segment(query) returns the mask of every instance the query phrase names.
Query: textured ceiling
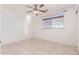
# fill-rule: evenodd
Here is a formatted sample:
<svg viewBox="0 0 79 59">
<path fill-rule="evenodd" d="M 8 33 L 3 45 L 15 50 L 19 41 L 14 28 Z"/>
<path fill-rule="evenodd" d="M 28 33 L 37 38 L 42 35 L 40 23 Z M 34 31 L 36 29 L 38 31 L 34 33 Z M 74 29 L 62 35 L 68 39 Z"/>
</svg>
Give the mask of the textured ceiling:
<svg viewBox="0 0 79 59">
<path fill-rule="evenodd" d="M 74 4 L 45 4 L 43 8 L 46 9 L 48 9 L 47 15 L 49 13 L 53 13 L 55 11 L 68 8 L 73 7 L 76 5 Z M 25 12 L 33 9 L 31 9 L 26 7 L 26 5 L 31 6 L 33 6 L 33 4 L 25 4 L 27 5 L 23 4 L 7 4 L 5 5 L 5 4 L 1 6 L 7 8 L 8 8 L 13 10 L 19 12 L 26 14 L 28 14 Z M 41 12 L 41 15 L 46 15 L 44 13 L 42 14 Z M 33 16 L 33 13 L 29 13 L 32 14 Z"/>
</svg>

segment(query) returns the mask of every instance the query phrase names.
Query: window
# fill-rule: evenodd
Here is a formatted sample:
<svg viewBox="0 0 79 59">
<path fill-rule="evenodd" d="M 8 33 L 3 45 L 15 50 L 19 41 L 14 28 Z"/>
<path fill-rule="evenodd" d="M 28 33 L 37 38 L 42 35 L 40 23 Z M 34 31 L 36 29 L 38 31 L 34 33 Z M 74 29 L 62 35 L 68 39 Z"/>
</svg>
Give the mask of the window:
<svg viewBox="0 0 79 59">
<path fill-rule="evenodd" d="M 46 28 L 64 28 L 64 13 L 61 12 L 61 13 L 56 14 L 53 16 L 52 17 L 43 19 L 43 27 Z"/>
</svg>

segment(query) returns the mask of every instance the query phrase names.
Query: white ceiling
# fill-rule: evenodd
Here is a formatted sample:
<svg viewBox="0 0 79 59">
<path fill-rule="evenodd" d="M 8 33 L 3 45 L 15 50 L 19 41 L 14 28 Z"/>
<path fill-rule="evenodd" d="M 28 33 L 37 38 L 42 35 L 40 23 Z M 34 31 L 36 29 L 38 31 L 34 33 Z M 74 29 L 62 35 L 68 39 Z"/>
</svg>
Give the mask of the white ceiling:
<svg viewBox="0 0 79 59">
<path fill-rule="evenodd" d="M 45 4 L 43 8 L 46 9 L 48 9 L 47 15 L 48 13 L 52 13 L 52 12 L 57 10 L 64 9 L 72 7 L 75 7 L 75 4 Z M 33 4 L 25 4 L 27 5 L 23 4 L 5 4 L 7 5 L 2 5 L 2 7 L 4 7 L 15 10 L 16 11 L 23 13 L 27 13 L 25 12 L 30 10 L 32 9 L 26 7 L 26 5 L 31 6 L 33 6 Z M 40 15 L 44 15 L 46 14 L 42 14 Z M 34 13 L 29 13 L 32 14 Z"/>
</svg>

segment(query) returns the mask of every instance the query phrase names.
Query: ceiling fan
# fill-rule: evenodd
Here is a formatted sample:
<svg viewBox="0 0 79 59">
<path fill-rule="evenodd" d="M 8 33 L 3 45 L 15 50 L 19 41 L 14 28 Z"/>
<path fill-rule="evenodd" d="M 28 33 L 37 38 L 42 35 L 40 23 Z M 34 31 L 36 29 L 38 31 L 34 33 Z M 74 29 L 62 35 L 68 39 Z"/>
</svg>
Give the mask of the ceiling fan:
<svg viewBox="0 0 79 59">
<path fill-rule="evenodd" d="M 44 4 L 34 4 L 34 6 L 33 7 L 29 6 L 25 6 L 27 7 L 31 9 L 33 9 L 26 12 L 27 13 L 34 12 L 35 15 L 38 16 L 39 12 L 44 13 L 45 13 L 49 10 L 48 9 L 44 9 L 41 7 L 44 7 Z"/>
</svg>

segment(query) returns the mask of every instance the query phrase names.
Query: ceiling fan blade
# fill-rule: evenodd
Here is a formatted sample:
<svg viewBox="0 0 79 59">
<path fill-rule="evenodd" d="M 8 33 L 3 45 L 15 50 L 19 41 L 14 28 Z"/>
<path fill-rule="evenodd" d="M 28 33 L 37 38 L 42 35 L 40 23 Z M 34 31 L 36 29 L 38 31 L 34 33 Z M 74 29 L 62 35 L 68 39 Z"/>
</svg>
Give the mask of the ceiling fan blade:
<svg viewBox="0 0 79 59">
<path fill-rule="evenodd" d="M 30 10 L 30 11 L 25 12 L 28 13 L 29 13 L 33 11 L 34 10 Z"/>
<path fill-rule="evenodd" d="M 49 10 L 45 9 L 47 10 L 38 10 L 41 12 L 45 13 Z"/>
<path fill-rule="evenodd" d="M 37 10 L 37 4 L 34 5 L 34 10 Z"/>
<path fill-rule="evenodd" d="M 41 12 L 46 13 L 46 11 L 40 10 Z"/>
<path fill-rule="evenodd" d="M 32 9 L 34 9 L 34 8 L 30 6 L 25 6 Z"/>
<path fill-rule="evenodd" d="M 39 6 L 40 8 L 44 6 L 44 4 L 42 4 Z"/>
</svg>

